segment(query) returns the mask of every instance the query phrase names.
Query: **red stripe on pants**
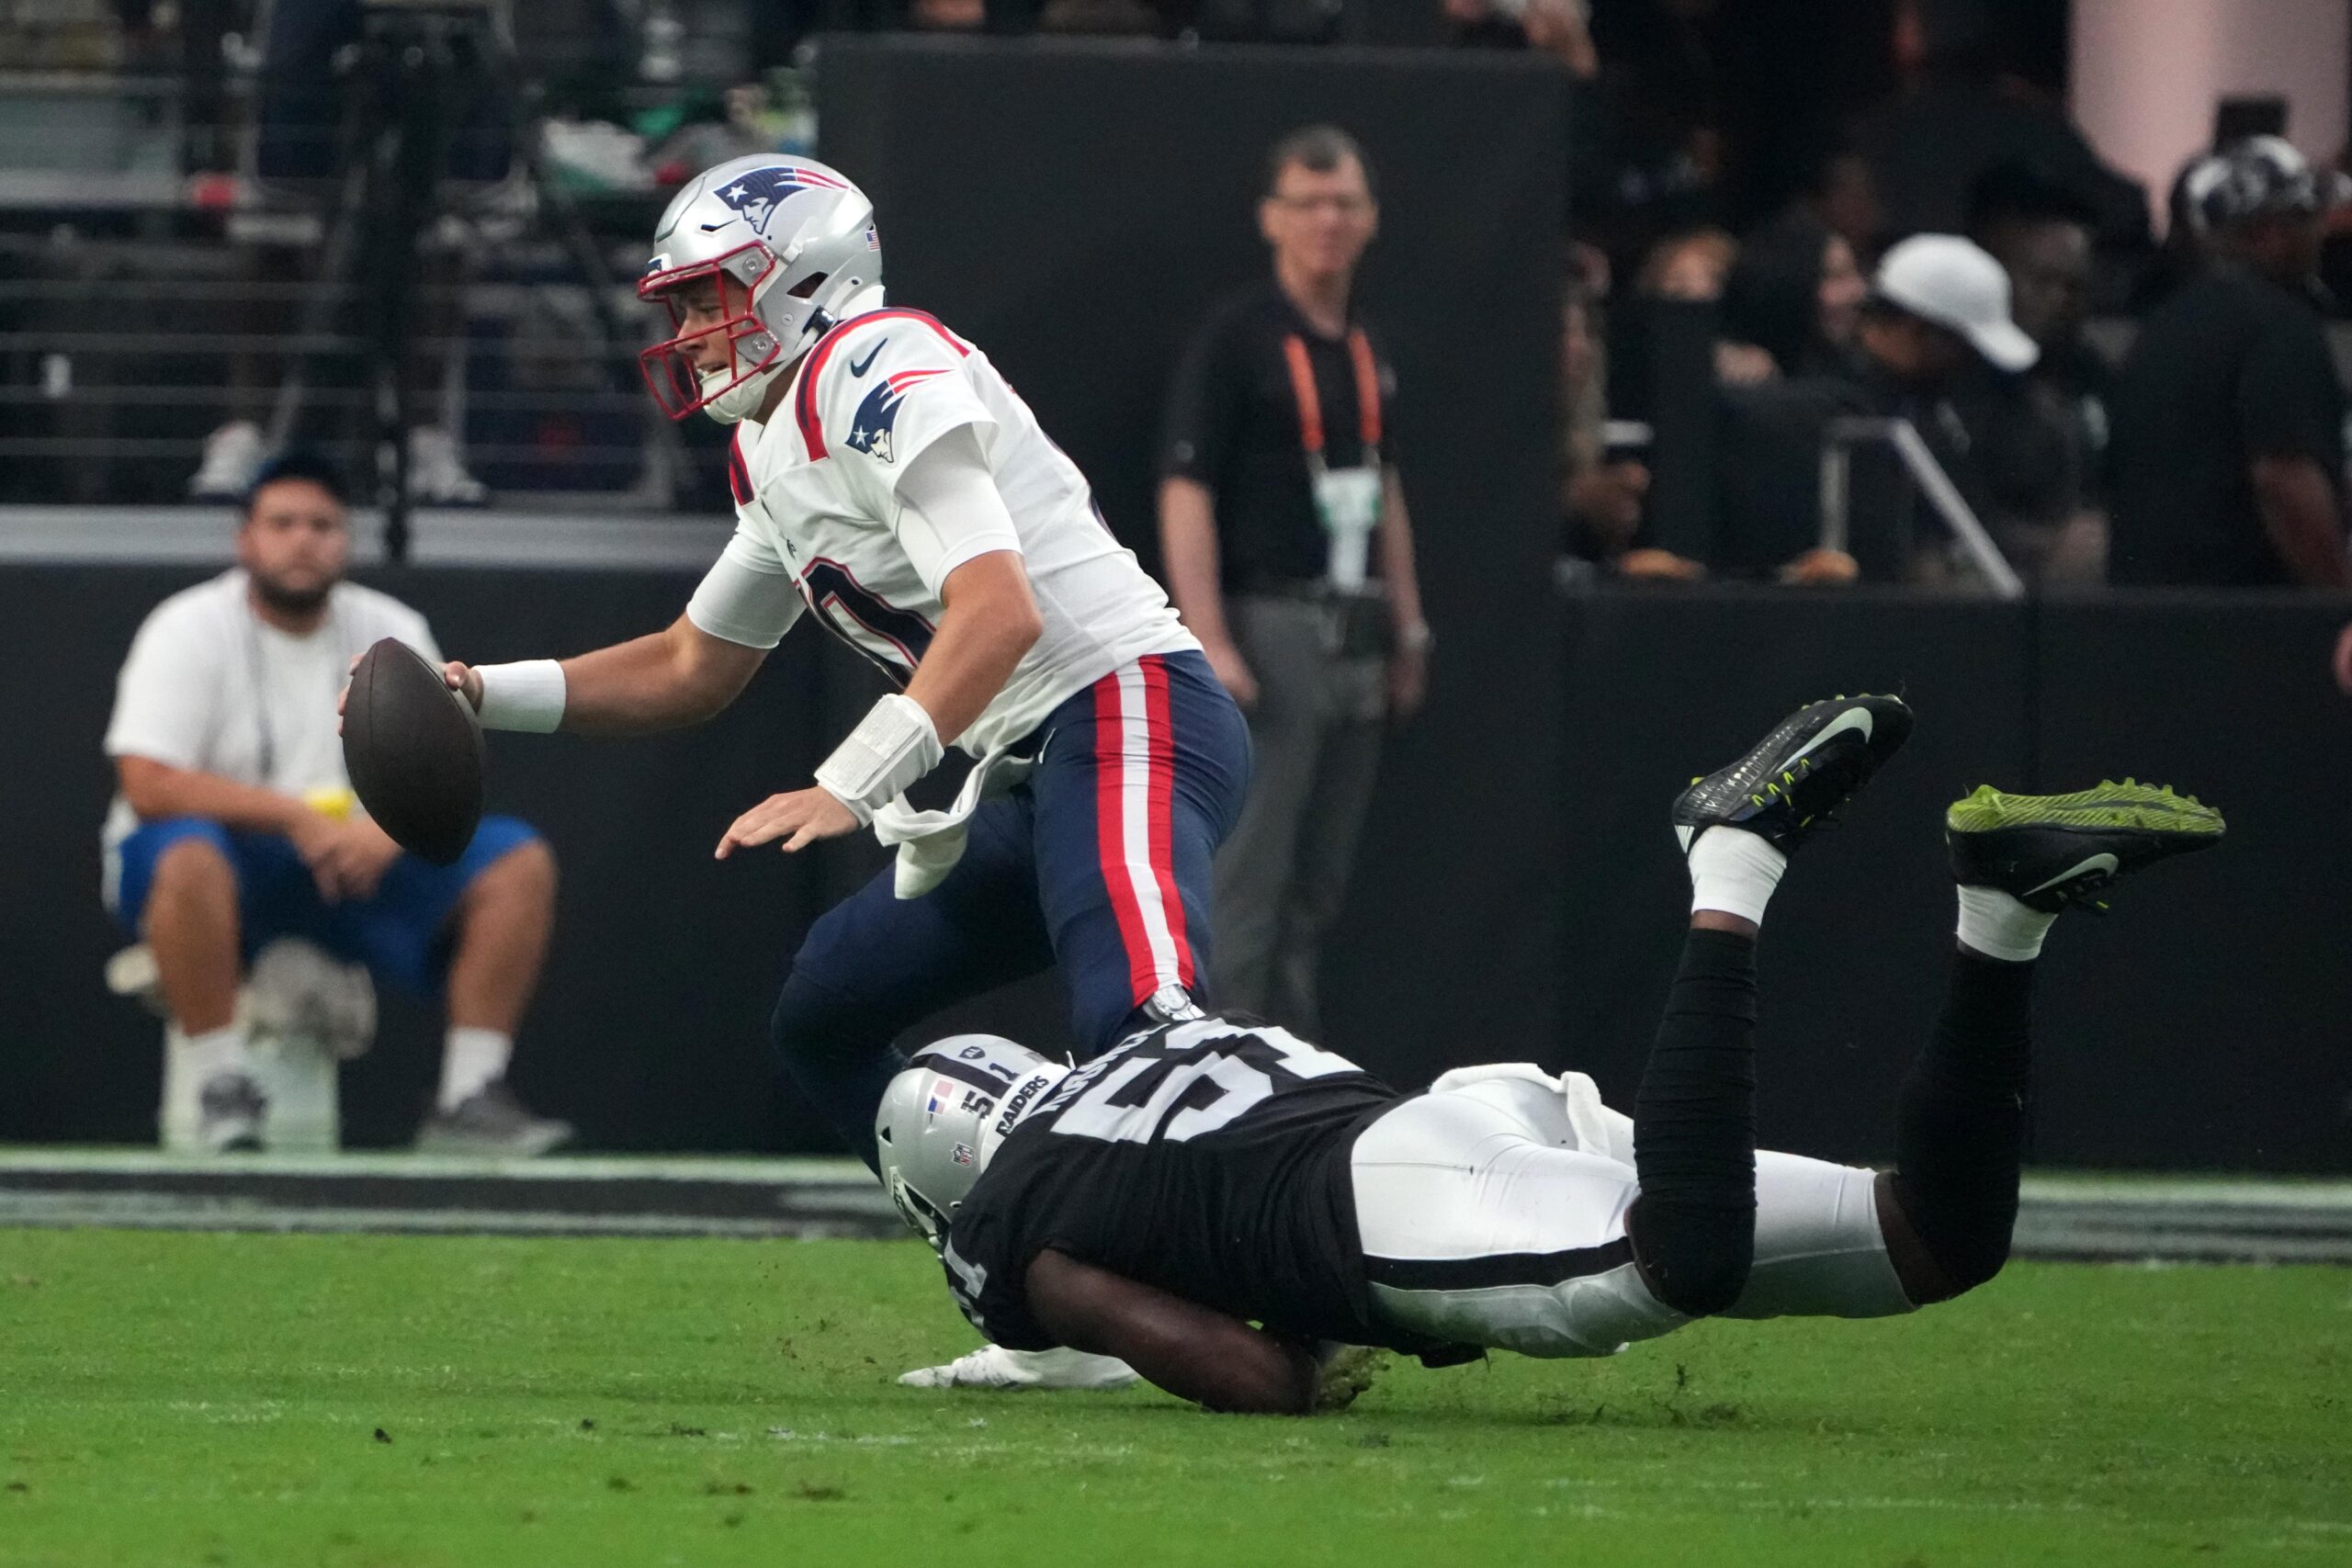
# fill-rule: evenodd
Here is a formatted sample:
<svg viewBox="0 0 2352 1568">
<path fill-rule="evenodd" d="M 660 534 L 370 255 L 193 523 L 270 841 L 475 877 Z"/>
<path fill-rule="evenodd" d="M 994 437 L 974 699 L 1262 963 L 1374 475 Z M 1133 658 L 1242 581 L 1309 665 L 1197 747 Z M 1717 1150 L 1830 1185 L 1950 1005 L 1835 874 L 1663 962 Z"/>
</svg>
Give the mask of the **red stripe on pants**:
<svg viewBox="0 0 2352 1568">
<path fill-rule="evenodd" d="M 1172 864 L 1173 744 L 1166 666 L 1162 658 L 1148 655 L 1138 661 L 1145 681 L 1149 746 L 1149 819 L 1148 841 L 1152 872 L 1158 883 L 1169 933 L 1177 957 L 1180 982 L 1189 988 L 1195 984 L 1193 956 L 1186 933 L 1185 915 Z"/>
<path fill-rule="evenodd" d="M 1124 782 L 1126 763 L 1123 691 L 1117 672 L 1096 682 L 1093 691 L 1095 708 L 1098 819 L 1098 852 L 1100 866 L 1130 966 L 1131 994 L 1139 1004 L 1157 989 L 1156 967 L 1143 924 L 1143 914 L 1125 863 Z"/>
</svg>

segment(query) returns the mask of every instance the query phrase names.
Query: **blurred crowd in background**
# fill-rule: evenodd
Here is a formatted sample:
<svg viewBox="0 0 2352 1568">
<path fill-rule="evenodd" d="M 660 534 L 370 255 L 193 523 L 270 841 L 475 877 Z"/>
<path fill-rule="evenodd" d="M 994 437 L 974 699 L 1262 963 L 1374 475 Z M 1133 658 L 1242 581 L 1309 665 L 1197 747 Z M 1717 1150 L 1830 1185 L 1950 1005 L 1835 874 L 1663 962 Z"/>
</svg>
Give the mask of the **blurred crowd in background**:
<svg viewBox="0 0 2352 1568">
<path fill-rule="evenodd" d="M 2112 168 L 2067 115 L 2068 7 L 2019 0 L 1380 0 L 1414 6 L 1429 38 L 1468 50 L 1525 51 L 1555 63 L 1569 89 L 1569 186 L 1561 248 L 1561 553 L 1566 575 L 1937 583 L 1984 576 L 1982 551 L 1872 497 L 1919 489 L 1918 458 L 1877 450 L 1900 421 L 2023 582 L 2343 583 L 2341 413 L 2303 364 L 2352 269 L 2330 172 L 2278 163 L 2280 106 L 2223 104 L 2210 153 L 2181 169 L 2161 231 L 2141 184 Z M 1399 28 L 1379 9 L 1311 0 L 535 0 L 508 17 L 511 60 L 458 62 L 480 80 L 452 101 L 444 174 L 489 194 L 436 221 L 523 229 L 553 193 L 590 229 L 610 203 L 621 232 L 688 172 L 744 152 L 815 149 L 810 51 L 827 29 L 1083 34 L 1345 45 Z M 325 334 L 297 285 L 334 271 L 332 207 L 354 108 L 342 72 L 364 40 L 358 0 L 10 0 L 17 59 L 180 80 L 188 106 L 182 175 L 255 177 L 313 197 L 232 217 L 240 344 L 205 438 L 154 436 L 152 453 L 187 452 L 172 487 L 201 499 L 236 495 L 267 451 L 365 417 L 369 394 L 313 366 L 310 396 L 292 399 L 277 340 Z M 621 450 L 639 502 L 709 502 L 709 464 L 645 454 L 626 384 L 529 351 L 532 338 L 581 334 L 536 301 L 513 312 L 507 382 L 486 386 L 427 351 L 406 364 L 411 492 L 428 503 L 472 504 Z M 2209 525 L 2115 491 L 2116 443 L 2144 439 L 2165 454 L 2162 382 L 2278 372 L 2238 422 L 2323 471 L 2335 547 L 2319 547 L 2314 498 L 2253 473 L 2260 450 L 2207 454 L 2222 470 L 2169 487 L 2219 496 L 2229 540 L 2176 538 Z M 2278 318 L 2273 296 L 2190 305 L 2191 326 L 2134 354 L 2139 328 L 2221 266 L 2307 304 L 2308 327 Z M 417 248 L 418 317 L 395 326 L 430 344 L 462 339 L 454 249 Z M 1708 470 L 1703 523 L 1661 514 L 1662 468 L 1678 449 Z M 1837 483 L 1857 523 L 1826 522 L 1824 446 L 1855 449 Z M 6 500 L 59 499 L 57 473 L 34 462 L 0 485 Z M 6 361 L 5 379 L 25 386 L 67 374 L 33 344 Z M 531 83 L 528 118 L 490 112 L 501 70 Z M 527 282 L 563 264 L 517 241 L 507 280 Z M 21 457 L 71 453 L 71 430 L 36 438 Z"/>
</svg>

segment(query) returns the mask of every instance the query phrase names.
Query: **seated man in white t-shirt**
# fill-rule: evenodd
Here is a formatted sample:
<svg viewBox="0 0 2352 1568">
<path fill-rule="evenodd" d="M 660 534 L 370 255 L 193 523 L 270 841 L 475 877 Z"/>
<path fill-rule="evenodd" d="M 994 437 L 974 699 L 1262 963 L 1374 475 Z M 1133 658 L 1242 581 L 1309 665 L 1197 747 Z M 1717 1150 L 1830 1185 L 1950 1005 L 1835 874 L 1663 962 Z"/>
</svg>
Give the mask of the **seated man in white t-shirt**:
<svg viewBox="0 0 2352 1568">
<path fill-rule="evenodd" d="M 460 861 L 443 869 L 404 852 L 355 806 L 338 738 L 337 699 L 355 655 L 392 636 L 437 663 L 441 656 L 421 615 L 385 594 L 342 581 L 350 546 L 343 499 L 331 468 L 291 456 L 263 468 L 237 534 L 238 569 L 167 598 L 143 622 L 122 669 L 104 748 L 117 764 L 120 788 L 105 826 L 106 901 L 115 916 L 153 950 L 164 998 L 200 1084 L 200 1141 L 212 1150 L 256 1147 L 265 1108 L 236 1002 L 243 963 L 275 937 L 301 936 L 348 962 L 364 962 L 378 983 L 445 998 L 449 1030 L 438 1097 L 418 1136 L 418 1147 L 435 1151 L 536 1156 L 570 1139 L 571 1126 L 526 1111 L 505 1086 L 513 1033 L 537 983 L 551 924 L 556 866 L 548 845 L 523 821 L 487 817 Z"/>
</svg>

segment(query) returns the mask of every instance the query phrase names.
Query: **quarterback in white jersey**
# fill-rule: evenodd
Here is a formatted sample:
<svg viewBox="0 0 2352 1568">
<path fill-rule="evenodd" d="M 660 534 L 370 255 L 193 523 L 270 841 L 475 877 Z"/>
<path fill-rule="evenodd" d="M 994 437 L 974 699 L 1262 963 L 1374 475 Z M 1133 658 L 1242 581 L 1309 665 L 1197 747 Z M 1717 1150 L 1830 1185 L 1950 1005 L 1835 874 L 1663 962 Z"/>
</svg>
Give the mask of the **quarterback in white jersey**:
<svg viewBox="0 0 2352 1568">
<path fill-rule="evenodd" d="M 920 663 L 944 615 L 946 579 L 973 558 L 1001 550 L 1018 558 L 1040 621 L 1037 638 L 956 744 L 982 759 L 1031 734 L 1068 696 L 1143 656 L 1198 649 L 1161 592 L 1100 519 L 1085 479 L 981 352 L 921 311 L 878 308 L 853 315 L 820 340 L 775 418 L 739 423 L 729 463 L 740 523 L 724 558 L 734 568 L 769 579 L 768 591 L 729 606 L 713 593 L 688 607 L 704 630 L 753 646 L 772 647 L 806 605 L 901 683 Z"/>
<path fill-rule="evenodd" d="M 1237 816 L 1250 772 L 1246 726 L 1160 590 L 1109 532 L 1080 474 L 980 351 L 926 314 L 886 306 L 871 204 L 839 173 L 806 160 L 757 155 L 719 165 L 691 181 L 663 215 L 639 294 L 669 310 L 675 333 L 643 355 L 649 386 L 673 418 L 701 411 L 736 428 L 728 460 L 740 525 L 678 620 L 665 631 L 572 659 L 448 671 L 491 728 L 627 735 L 699 721 L 725 707 L 792 626 L 810 614 L 875 662 L 894 686 L 808 781 L 746 810 L 719 840 L 718 856 L 778 840 L 786 852 L 868 825 L 899 851 L 896 865 L 819 920 L 797 952 L 774 1016 L 782 1061 L 850 1145 L 873 1165 L 876 1107 L 903 1060 L 893 1041 L 932 1011 L 1003 982 L 1057 966 L 1069 985 L 1076 1036 L 1090 1055 L 1151 1020 L 1192 1015 L 1205 966 L 1211 853 Z M 916 812 L 903 792 L 941 761 L 949 743 L 978 761 L 953 810 Z"/>
</svg>

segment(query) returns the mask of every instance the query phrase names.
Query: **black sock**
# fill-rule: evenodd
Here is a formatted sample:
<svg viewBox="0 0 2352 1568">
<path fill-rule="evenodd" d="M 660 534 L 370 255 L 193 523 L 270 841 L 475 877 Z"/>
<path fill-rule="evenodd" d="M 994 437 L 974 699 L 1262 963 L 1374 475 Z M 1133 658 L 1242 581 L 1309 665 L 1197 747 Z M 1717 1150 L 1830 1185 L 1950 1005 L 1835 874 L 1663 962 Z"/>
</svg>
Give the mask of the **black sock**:
<svg viewBox="0 0 2352 1568">
<path fill-rule="evenodd" d="M 1645 1278 L 1660 1302 L 1693 1316 L 1725 1310 L 1738 1298 L 1752 1260 L 1756 1206 L 1753 1032 L 1758 1011 L 1754 938 L 1723 931 L 1690 931 L 1636 1099 L 1634 1115 L 1635 1159 L 1640 1192 L 1629 1227 Z"/>
<path fill-rule="evenodd" d="M 1903 1087 L 1898 1112 L 1895 1197 L 1905 1217 L 1955 1294 L 1992 1278 L 2006 1260 L 2017 1213 L 2029 1077 L 2030 963 L 2006 963 L 1959 951 L 1954 954 L 1946 998 L 1932 1035 Z"/>
</svg>

